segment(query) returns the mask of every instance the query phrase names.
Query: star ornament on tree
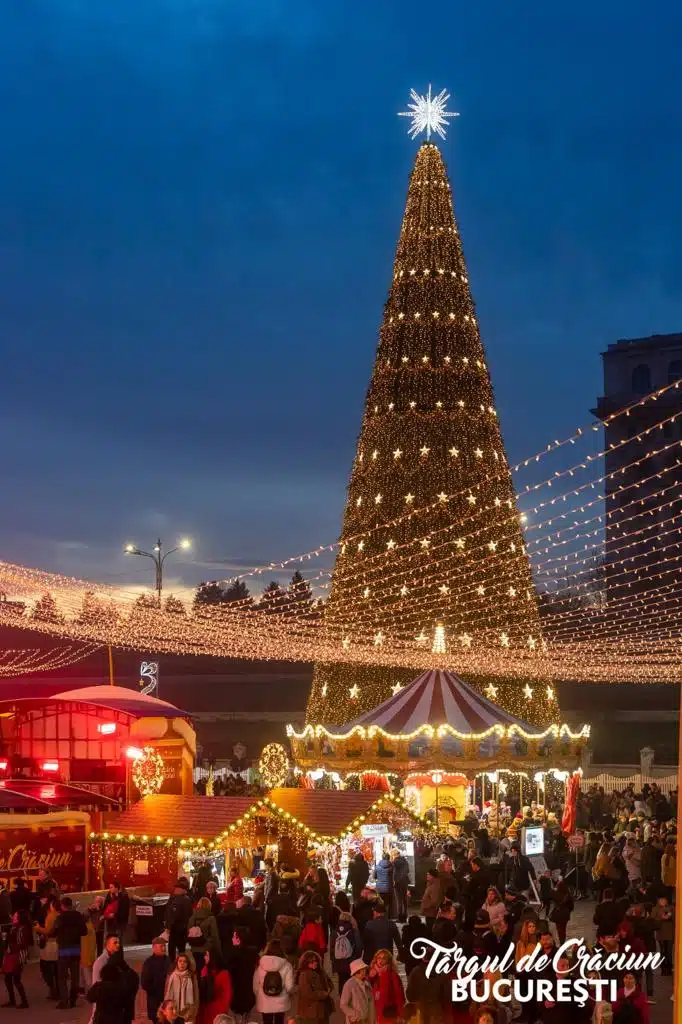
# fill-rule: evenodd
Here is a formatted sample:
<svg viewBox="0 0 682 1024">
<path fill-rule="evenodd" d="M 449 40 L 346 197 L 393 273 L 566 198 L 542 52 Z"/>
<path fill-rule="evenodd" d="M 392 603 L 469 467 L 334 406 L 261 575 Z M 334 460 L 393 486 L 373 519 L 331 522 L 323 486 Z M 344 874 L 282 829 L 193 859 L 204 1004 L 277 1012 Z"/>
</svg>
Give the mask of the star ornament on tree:
<svg viewBox="0 0 682 1024">
<path fill-rule="evenodd" d="M 430 83 L 426 96 L 420 95 L 413 89 L 409 92 L 412 103 L 408 103 L 408 110 L 398 114 L 398 116 L 410 117 L 412 123 L 408 130 L 408 135 L 413 139 L 422 133 L 426 134 L 427 142 L 430 138 L 432 133 L 437 133 L 442 139 L 446 138 L 447 119 L 459 116 L 458 112 L 446 111 L 446 105 L 451 95 L 444 89 L 436 95 L 432 95 Z"/>
</svg>

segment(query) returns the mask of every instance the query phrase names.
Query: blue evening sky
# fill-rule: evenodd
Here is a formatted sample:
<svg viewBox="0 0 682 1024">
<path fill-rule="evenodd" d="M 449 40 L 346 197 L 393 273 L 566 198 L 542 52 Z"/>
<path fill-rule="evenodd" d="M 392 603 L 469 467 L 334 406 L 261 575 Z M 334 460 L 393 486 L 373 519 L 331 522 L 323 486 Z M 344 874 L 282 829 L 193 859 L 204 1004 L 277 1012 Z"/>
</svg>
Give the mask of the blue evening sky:
<svg viewBox="0 0 682 1024">
<path fill-rule="evenodd" d="M 600 350 L 620 337 L 681 329 L 682 123 L 679 71 L 682 7 L 668 0 L 647 6 L 633 0 L 520 4 L 335 0 L 5 0 L 0 6 L 0 85 L 3 144 L 0 165 L 0 481 L 0 558 L 112 582 L 144 581 L 147 566 L 123 560 L 120 544 L 191 534 L 196 554 L 173 567 L 174 584 L 230 574 L 232 566 L 278 559 L 336 537 L 414 151 L 396 111 L 405 109 L 410 87 L 449 87 L 459 112 L 444 146 L 507 447 L 514 461 L 584 421 L 601 387 Z"/>
</svg>

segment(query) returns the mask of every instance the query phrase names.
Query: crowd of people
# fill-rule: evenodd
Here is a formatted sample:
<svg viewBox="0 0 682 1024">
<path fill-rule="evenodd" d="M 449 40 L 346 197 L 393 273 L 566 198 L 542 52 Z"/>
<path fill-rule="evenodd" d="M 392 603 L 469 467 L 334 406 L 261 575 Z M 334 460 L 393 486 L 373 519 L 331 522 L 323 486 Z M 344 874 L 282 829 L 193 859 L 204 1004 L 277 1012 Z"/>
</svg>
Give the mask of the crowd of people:
<svg viewBox="0 0 682 1024">
<path fill-rule="evenodd" d="M 373 865 L 359 849 L 351 859 L 345 878 L 331 878 L 321 863 L 313 863 L 303 878 L 296 869 L 257 857 L 252 895 L 245 894 L 241 866 L 232 865 L 222 891 L 209 861 L 198 865 L 192 879 L 178 878 L 165 910 L 164 929 L 157 937 L 139 975 L 126 961 L 123 945 L 130 912 L 129 894 L 117 881 L 82 914 L 42 870 L 34 892 L 19 878 L 11 891 L 0 890 L 1 963 L 9 1008 L 28 1006 L 22 973 L 30 950 L 35 944 L 47 997 L 61 1009 L 73 1007 L 81 995 L 93 1005 L 92 1024 L 132 1024 L 138 988 L 145 994 L 147 1016 L 155 1024 L 243 1024 L 256 1018 L 267 1024 L 327 1024 L 337 1007 L 348 1024 L 509 1024 L 649 1024 L 649 1006 L 656 1000 L 659 974 L 652 970 L 602 974 L 602 980 L 616 981 L 616 998 L 591 999 L 583 1004 L 531 1000 L 524 1003 L 452 999 L 450 974 L 429 973 L 412 945 L 420 937 L 449 949 L 455 942 L 468 956 L 508 958 L 511 977 L 522 959 L 539 949 L 551 958 L 539 976 L 553 980 L 572 968 L 570 956 L 554 965 L 551 959 L 565 939 L 577 899 L 587 893 L 594 897 L 593 933 L 580 937 L 598 952 L 660 952 L 662 977 L 673 972 L 676 847 L 676 825 L 665 817 L 664 798 L 653 788 L 611 811 L 613 800 L 595 788 L 584 795 L 590 830 L 579 853 L 569 850 L 562 832 L 536 805 L 521 810 L 521 823 L 545 828 L 545 863 L 540 870 L 522 851 L 519 829 L 507 828 L 502 836 L 491 835 L 480 817 L 458 837 L 431 848 L 417 841 L 413 865 L 397 847 L 388 851 Z"/>
</svg>

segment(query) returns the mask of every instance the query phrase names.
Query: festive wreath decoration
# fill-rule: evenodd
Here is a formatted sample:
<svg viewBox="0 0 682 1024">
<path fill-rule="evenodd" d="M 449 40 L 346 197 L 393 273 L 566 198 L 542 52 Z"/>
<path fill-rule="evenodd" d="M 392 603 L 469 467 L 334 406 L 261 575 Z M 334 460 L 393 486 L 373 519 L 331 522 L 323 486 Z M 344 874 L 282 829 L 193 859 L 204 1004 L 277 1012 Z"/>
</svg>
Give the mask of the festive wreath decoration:
<svg viewBox="0 0 682 1024">
<path fill-rule="evenodd" d="M 290 773 L 290 762 L 285 748 L 280 743 L 272 743 L 264 746 L 258 765 L 258 769 L 266 788 L 271 789 L 282 785 Z"/>
<path fill-rule="evenodd" d="M 133 762 L 132 771 L 132 778 L 135 785 L 142 796 L 158 793 L 162 786 L 165 776 L 163 758 L 153 746 L 145 746 L 142 751 L 143 756 L 138 758 Z"/>
</svg>

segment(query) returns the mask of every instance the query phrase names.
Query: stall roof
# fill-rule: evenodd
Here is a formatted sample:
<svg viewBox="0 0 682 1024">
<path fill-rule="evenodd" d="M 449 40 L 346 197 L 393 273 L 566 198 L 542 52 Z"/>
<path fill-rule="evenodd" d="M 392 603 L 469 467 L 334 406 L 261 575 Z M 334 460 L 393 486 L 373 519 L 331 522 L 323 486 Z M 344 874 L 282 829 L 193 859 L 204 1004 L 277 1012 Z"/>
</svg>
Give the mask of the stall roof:
<svg viewBox="0 0 682 1024">
<path fill-rule="evenodd" d="M 277 788 L 268 793 L 268 798 L 282 811 L 289 814 L 317 834 L 325 836 L 337 836 L 361 815 L 366 815 L 379 798 L 383 797 L 390 799 L 387 794 L 366 790 L 361 791 L 345 790 L 332 791 L 285 788 Z"/>
<path fill-rule="evenodd" d="M 159 794 L 147 796 L 120 814 L 107 816 L 105 823 L 106 833 L 102 832 L 95 838 L 124 842 L 133 837 L 147 836 L 152 840 L 184 842 L 200 846 L 219 841 L 220 836 L 235 830 L 236 822 L 247 815 L 282 817 L 312 840 L 331 840 L 358 826 L 359 817 L 381 813 L 381 806 L 386 802 L 421 826 L 430 827 L 425 820 L 410 810 L 401 798 L 375 791 L 338 790 L 334 791 L 277 788 L 262 798 Z"/>
<path fill-rule="evenodd" d="M 106 817 L 106 828 L 110 833 L 135 834 L 161 835 L 165 839 L 186 839 L 191 836 L 212 839 L 252 808 L 256 802 L 253 797 L 156 794 L 146 796 L 120 814 Z"/>
</svg>

